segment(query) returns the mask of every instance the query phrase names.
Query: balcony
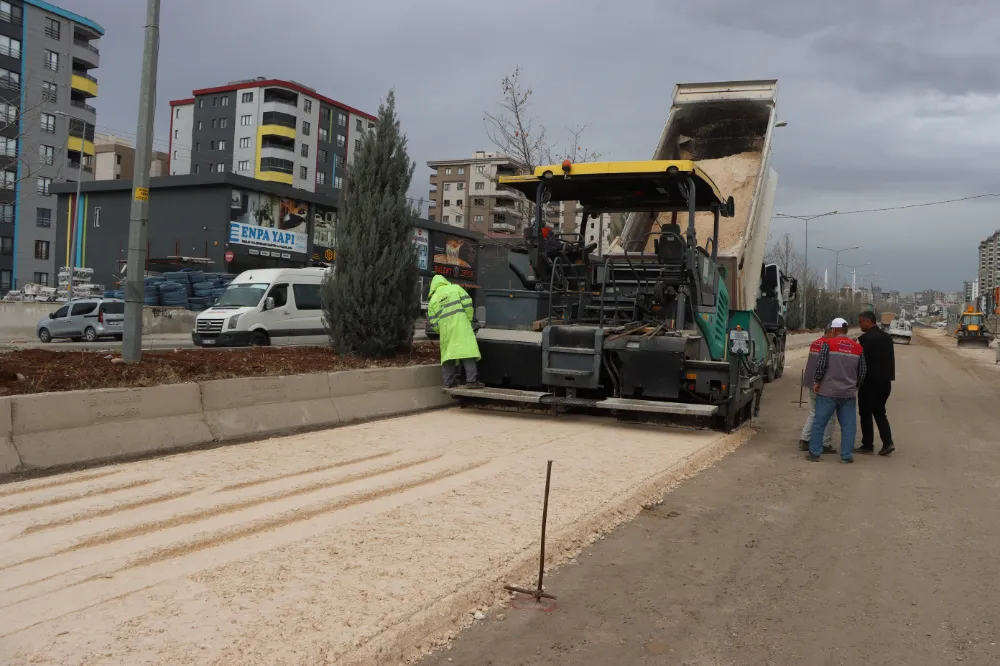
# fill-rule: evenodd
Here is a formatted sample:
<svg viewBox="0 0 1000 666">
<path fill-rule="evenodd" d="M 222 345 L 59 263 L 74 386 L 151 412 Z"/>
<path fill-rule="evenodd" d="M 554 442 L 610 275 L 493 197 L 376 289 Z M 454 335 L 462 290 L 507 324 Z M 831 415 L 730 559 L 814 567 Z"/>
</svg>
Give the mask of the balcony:
<svg viewBox="0 0 1000 666">
<path fill-rule="evenodd" d="M 280 88 L 265 88 L 263 94 L 263 103 L 274 103 L 298 108 L 298 94 L 292 91 Z"/>
<path fill-rule="evenodd" d="M 273 182 L 277 182 L 291 185 L 293 181 L 294 161 L 272 157 L 261 157 L 258 171 L 256 175 L 257 179 Z"/>
<path fill-rule="evenodd" d="M 79 160 L 75 160 L 69 159 L 67 162 L 67 167 L 72 171 L 76 171 L 81 169 L 81 164 Z M 90 173 L 94 172 L 93 171 L 93 167 L 86 163 L 82 163 L 82 171 Z"/>
<path fill-rule="evenodd" d="M 98 49 L 85 40 L 74 39 L 71 49 L 71 54 L 74 61 L 86 69 L 97 68 L 100 64 L 100 55 Z"/>
<path fill-rule="evenodd" d="M 0 21 L 6 22 L 15 25 L 21 25 L 22 23 L 21 7 L 11 7 L 17 12 L 13 14 L 5 11 L 0 11 Z"/>
<path fill-rule="evenodd" d="M 76 71 L 74 71 L 71 81 L 71 89 L 87 97 L 96 97 L 98 93 L 98 84 L 95 78 L 87 74 Z"/>
<path fill-rule="evenodd" d="M 491 231 L 502 233 L 508 233 L 512 234 L 516 233 L 517 229 L 515 225 L 508 223 L 493 223 L 491 227 Z"/>
<path fill-rule="evenodd" d="M 96 108 L 82 101 L 78 100 L 71 100 L 70 104 L 74 107 L 92 113 L 96 113 Z"/>
<path fill-rule="evenodd" d="M 295 148 L 295 142 L 294 138 L 289 138 L 281 134 L 274 134 L 264 131 L 262 127 L 261 149 L 272 149 L 289 152 L 294 152 Z M 284 131 L 287 128 L 279 128 Z"/>
</svg>

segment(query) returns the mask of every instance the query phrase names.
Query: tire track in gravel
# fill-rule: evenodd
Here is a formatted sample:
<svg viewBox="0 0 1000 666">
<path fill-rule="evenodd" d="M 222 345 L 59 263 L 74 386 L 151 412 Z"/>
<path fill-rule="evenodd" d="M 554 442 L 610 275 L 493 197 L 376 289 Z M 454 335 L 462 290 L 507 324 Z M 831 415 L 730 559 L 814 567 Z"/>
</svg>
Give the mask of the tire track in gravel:
<svg viewBox="0 0 1000 666">
<path fill-rule="evenodd" d="M 222 487 L 218 492 L 240 490 L 273 481 L 289 479 L 314 473 L 345 467 L 351 465 L 378 459 L 390 456 L 400 452 L 399 448 L 398 450 L 387 451 L 330 464 L 310 468 L 294 472 L 237 483 Z"/>
<path fill-rule="evenodd" d="M 33 503 L 20 505 L 6 509 L 0 510 L 0 517 L 3 517 L 37 509 L 45 508 L 92 497 L 128 490 L 158 482 L 160 479 L 145 479 L 115 486 L 99 488 L 74 495 L 70 495 Z"/>
<path fill-rule="evenodd" d="M 84 476 L 79 476 L 72 478 L 61 478 L 38 484 L 22 486 L 12 483 L 12 489 L 0 490 L 0 498 L 42 490 L 98 479 L 121 473 L 121 470 L 112 470 L 110 471 L 104 471 Z"/>
<path fill-rule="evenodd" d="M 69 517 L 41 524 L 31 525 L 14 538 L 19 538 L 40 532 L 77 523 L 82 521 L 106 517 L 112 515 L 126 511 L 142 508 L 184 497 L 193 494 L 195 490 L 186 490 L 160 495 L 89 512 L 76 514 Z"/>
</svg>

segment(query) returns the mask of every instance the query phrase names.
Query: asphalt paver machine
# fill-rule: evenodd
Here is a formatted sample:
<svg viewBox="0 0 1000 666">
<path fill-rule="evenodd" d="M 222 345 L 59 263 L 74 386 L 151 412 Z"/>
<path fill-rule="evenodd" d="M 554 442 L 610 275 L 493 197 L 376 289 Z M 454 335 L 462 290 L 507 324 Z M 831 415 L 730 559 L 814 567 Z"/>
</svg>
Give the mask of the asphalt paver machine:
<svg viewBox="0 0 1000 666">
<path fill-rule="evenodd" d="M 526 233 L 525 246 L 511 252 L 510 266 L 521 283 L 522 289 L 490 290 L 485 294 L 486 326 L 477 333 L 481 354 L 479 375 L 486 389 L 449 388 L 449 393 L 466 405 L 500 408 L 612 414 L 623 420 L 684 421 L 725 430 L 735 429 L 759 410 L 768 353 L 767 334 L 755 310 L 733 310 L 717 248 L 720 217 L 734 215 L 733 197 L 723 198 L 713 181 L 692 160 L 653 161 L 542 165 L 532 175 L 501 177 L 500 185 L 520 191 L 534 202 L 534 221 Z M 669 223 L 657 225 L 643 238 L 626 243 L 619 254 L 595 256 L 596 244 L 584 245 L 588 224 L 604 213 L 668 213 Z M 584 209 L 579 233 L 560 233 L 543 225 L 546 204 L 574 200 Z M 714 217 L 713 237 L 699 247 L 695 219 L 698 212 L 710 212 Z"/>
</svg>

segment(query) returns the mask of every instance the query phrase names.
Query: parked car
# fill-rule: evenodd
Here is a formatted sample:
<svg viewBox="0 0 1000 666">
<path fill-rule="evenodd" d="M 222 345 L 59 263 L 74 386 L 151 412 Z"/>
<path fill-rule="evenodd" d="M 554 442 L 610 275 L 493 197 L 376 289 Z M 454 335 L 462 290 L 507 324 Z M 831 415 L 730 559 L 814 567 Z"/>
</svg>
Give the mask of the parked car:
<svg viewBox="0 0 1000 666">
<path fill-rule="evenodd" d="M 298 269 L 262 269 L 245 271 L 234 279 L 212 307 L 198 314 L 192 336 L 195 346 L 324 345 L 330 340 L 324 326 L 320 290 L 326 272 L 325 268 L 302 268 Z"/>
<path fill-rule="evenodd" d="M 65 304 L 46 318 L 41 319 L 37 324 L 36 333 L 41 342 L 48 343 L 55 339 L 69 338 L 74 341 L 86 340 L 91 343 L 107 336 L 122 341 L 125 304 L 123 300 L 103 298 L 76 299 Z"/>
</svg>

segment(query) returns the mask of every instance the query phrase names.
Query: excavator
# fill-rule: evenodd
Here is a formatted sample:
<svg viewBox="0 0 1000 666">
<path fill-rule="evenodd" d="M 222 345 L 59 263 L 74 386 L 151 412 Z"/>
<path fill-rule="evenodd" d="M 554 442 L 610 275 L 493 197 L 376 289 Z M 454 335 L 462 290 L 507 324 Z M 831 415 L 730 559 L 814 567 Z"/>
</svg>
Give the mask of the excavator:
<svg viewBox="0 0 1000 666">
<path fill-rule="evenodd" d="M 972 306 L 967 306 L 965 311 L 960 316 L 958 325 L 955 331 L 955 335 L 958 347 L 969 346 L 977 346 L 988 347 L 994 336 L 987 327 L 986 318 L 984 314 L 978 311 Z"/>
</svg>

